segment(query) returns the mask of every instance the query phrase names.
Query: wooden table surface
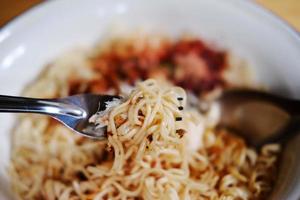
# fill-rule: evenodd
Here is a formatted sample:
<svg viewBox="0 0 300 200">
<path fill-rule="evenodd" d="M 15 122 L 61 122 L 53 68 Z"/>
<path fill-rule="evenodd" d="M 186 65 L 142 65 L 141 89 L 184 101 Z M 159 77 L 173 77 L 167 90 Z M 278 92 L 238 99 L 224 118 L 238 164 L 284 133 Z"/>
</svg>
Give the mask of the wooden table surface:
<svg viewBox="0 0 300 200">
<path fill-rule="evenodd" d="M 300 31 L 300 0 L 256 0 L 256 1 L 277 14 L 286 20 Z M 29 8 L 43 1 L 41 0 L 0 0 L 0 27 L 2 26 L 14 17 L 20 14 Z"/>
<path fill-rule="evenodd" d="M 287 21 L 294 27 L 299 31 L 300 31 L 300 0 L 256 0 L 257 2 L 261 4 L 265 7 L 269 9 L 283 18 Z"/>
</svg>

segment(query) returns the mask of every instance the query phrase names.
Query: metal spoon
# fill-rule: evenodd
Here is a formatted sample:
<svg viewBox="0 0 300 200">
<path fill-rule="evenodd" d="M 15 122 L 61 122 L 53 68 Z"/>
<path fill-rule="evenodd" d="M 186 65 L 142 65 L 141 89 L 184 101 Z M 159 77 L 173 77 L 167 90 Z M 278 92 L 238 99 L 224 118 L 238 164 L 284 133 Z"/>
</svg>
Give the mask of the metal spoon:
<svg viewBox="0 0 300 200">
<path fill-rule="evenodd" d="M 228 90 L 224 92 L 218 100 L 221 112 L 220 122 L 220 126 L 224 126 L 233 130 L 247 140 L 247 142 L 253 146 L 259 147 L 264 144 L 272 142 L 281 142 L 286 140 L 296 134 L 294 130 L 298 128 L 300 124 L 300 101 L 294 100 L 255 90 L 236 89 L 234 90 Z"/>
<path fill-rule="evenodd" d="M 279 170 L 276 182 L 273 190 L 268 199 L 277 200 L 296 200 L 300 199 L 300 130 L 300 101 L 285 98 L 263 92 L 248 90 L 229 90 L 224 92 L 218 101 L 221 112 L 221 118 L 220 125 L 235 130 L 237 134 L 245 138 L 247 142 L 254 146 L 259 147 L 264 144 L 271 142 L 277 142 L 282 144 L 283 149 L 278 163 L 279 167 Z"/>
<path fill-rule="evenodd" d="M 83 94 L 81 95 L 76 95 L 65 98 L 55 99 L 46 99 L 26 98 L 22 97 L 8 96 L 0 95 L 0 112 L 32 113 L 35 113 L 48 115 L 59 121 L 76 132 L 91 138 L 104 139 L 106 138 L 105 133 L 105 129 L 96 129 L 94 124 L 89 123 L 89 118 L 98 111 L 105 110 L 107 102 L 112 101 L 116 99 L 120 99 L 120 96 L 99 95 L 89 94 Z"/>
</svg>

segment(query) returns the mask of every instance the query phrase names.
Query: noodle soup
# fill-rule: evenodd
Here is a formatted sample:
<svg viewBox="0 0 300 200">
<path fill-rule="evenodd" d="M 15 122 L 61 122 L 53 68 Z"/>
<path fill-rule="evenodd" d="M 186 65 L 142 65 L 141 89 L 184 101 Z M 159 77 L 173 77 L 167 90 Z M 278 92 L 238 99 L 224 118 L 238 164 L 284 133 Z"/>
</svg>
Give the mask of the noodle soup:
<svg viewBox="0 0 300 200">
<path fill-rule="evenodd" d="M 226 130 L 218 128 L 218 109 L 214 106 L 213 101 L 221 90 L 227 87 L 248 87 L 255 84 L 249 76 L 238 77 L 245 72 L 246 66 L 232 66 L 229 55 L 224 51 L 209 46 L 199 39 L 191 38 L 172 41 L 161 37 L 143 36 L 141 37 L 114 39 L 89 54 L 74 52 L 58 59 L 39 76 L 36 81 L 25 89 L 24 94 L 28 96 L 47 98 L 62 97 L 79 93 L 119 94 L 127 96 L 127 100 L 118 106 L 112 107 L 108 115 L 97 114 L 90 120 L 98 125 L 105 123 L 108 127 L 108 141 L 93 140 L 75 134 L 59 123 L 47 117 L 35 115 L 22 115 L 15 130 L 10 171 L 13 190 L 20 199 L 227 199 L 264 199 L 270 192 L 276 177 L 276 163 L 280 147 L 276 144 L 268 144 L 257 151 L 244 140 Z M 205 111 L 199 109 L 199 102 L 207 105 Z"/>
</svg>

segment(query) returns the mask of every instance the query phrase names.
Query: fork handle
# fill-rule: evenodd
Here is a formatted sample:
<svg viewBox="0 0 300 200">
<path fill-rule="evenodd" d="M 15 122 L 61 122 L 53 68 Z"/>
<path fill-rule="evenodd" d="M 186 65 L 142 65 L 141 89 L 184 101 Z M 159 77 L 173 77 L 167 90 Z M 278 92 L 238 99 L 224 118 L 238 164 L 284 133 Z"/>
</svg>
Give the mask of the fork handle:
<svg viewBox="0 0 300 200">
<path fill-rule="evenodd" d="M 49 115 L 53 116 L 58 115 L 66 115 L 76 117 L 82 117 L 84 114 L 84 112 L 74 105 L 69 104 L 61 102 L 55 99 L 43 99 L 31 98 L 12 96 L 0 95 L 0 112 L 26 113 L 36 113 Z"/>
</svg>

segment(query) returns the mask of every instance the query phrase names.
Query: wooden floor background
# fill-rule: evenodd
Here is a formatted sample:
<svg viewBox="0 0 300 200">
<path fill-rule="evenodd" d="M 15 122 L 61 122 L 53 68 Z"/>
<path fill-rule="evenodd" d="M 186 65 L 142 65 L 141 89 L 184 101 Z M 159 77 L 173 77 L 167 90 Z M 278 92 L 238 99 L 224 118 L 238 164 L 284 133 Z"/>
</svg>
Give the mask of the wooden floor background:
<svg viewBox="0 0 300 200">
<path fill-rule="evenodd" d="M 261 4 L 268 9 L 269 9 L 283 18 L 300 31 L 300 0 L 257 0 L 255 1 Z M 0 27 L 1 27 L 5 24 L 11 19 L 20 14 L 29 8 L 43 1 L 41 0 L 0 0 Z"/>
</svg>

